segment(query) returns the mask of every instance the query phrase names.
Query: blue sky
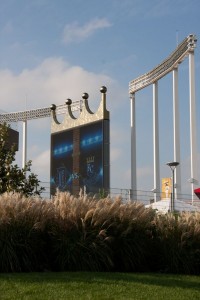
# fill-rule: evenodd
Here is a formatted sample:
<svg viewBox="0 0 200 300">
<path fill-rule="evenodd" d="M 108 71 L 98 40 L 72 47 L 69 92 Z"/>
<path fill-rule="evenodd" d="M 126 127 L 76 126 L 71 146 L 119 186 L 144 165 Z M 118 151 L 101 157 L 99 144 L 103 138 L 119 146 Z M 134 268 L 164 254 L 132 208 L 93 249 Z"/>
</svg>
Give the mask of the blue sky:
<svg viewBox="0 0 200 300">
<path fill-rule="evenodd" d="M 34 0 L 0 0 L 0 109 L 9 112 L 50 106 L 52 103 L 63 104 L 68 97 L 74 100 L 80 100 L 83 92 L 89 93 L 89 105 L 94 112 L 97 108 L 101 97 L 99 90 L 102 85 L 107 86 L 107 106 L 110 112 L 111 122 L 111 188 L 130 188 L 130 103 L 128 91 L 128 85 L 131 80 L 149 71 L 164 60 L 186 36 L 192 33 L 200 38 L 199 0 L 96 0 Z M 152 85 L 136 94 L 137 167 L 138 190 L 151 190 L 153 186 L 152 98 Z M 170 169 L 164 164 L 173 159 L 172 110 L 172 73 L 159 81 L 159 121 L 161 178 L 171 176 Z M 28 159 L 33 160 L 33 169 L 42 181 L 49 181 L 50 118 L 28 122 Z M 190 188 L 187 180 L 190 176 L 189 119 L 188 58 L 179 66 L 179 94 L 180 108 L 182 188 L 184 193 L 190 193 Z M 200 55 L 198 41 L 195 53 L 196 93 L 197 115 L 200 116 Z M 17 156 L 17 161 L 21 164 L 21 152 Z M 199 138 L 200 120 L 197 124 L 197 132 Z M 21 126 L 19 122 L 16 127 L 21 133 Z M 20 144 L 23 139 L 20 134 Z"/>
</svg>

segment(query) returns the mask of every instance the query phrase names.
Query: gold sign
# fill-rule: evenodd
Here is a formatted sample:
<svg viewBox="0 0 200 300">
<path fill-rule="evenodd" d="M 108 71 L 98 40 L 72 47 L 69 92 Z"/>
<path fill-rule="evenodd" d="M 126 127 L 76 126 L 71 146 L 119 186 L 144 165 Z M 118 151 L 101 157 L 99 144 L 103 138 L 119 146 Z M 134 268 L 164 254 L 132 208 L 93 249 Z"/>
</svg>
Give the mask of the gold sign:
<svg viewBox="0 0 200 300">
<path fill-rule="evenodd" d="M 162 178 L 162 195 L 161 199 L 169 199 L 171 198 L 172 184 L 172 179 L 170 178 Z"/>
</svg>

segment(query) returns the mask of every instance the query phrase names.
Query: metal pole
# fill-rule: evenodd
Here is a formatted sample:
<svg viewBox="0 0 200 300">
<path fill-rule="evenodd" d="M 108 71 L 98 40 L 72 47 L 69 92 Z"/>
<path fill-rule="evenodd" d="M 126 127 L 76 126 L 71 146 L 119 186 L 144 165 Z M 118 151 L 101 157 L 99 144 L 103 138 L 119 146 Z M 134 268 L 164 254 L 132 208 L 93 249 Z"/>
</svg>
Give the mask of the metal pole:
<svg viewBox="0 0 200 300">
<path fill-rule="evenodd" d="M 197 167 L 196 169 L 197 163 L 197 152 L 196 131 L 196 115 L 195 94 L 195 82 L 194 61 L 194 53 L 192 50 L 189 54 L 189 88 L 190 108 L 190 139 L 191 159 L 191 185 L 192 203 L 193 205 L 194 195 L 194 185 L 195 181 L 197 178 Z"/>
<path fill-rule="evenodd" d="M 22 159 L 22 168 L 24 168 L 27 162 L 27 120 L 23 121 L 23 144 Z"/>
<path fill-rule="evenodd" d="M 171 212 L 174 211 L 175 205 L 174 200 L 175 202 L 175 188 L 174 177 L 174 173 L 176 168 L 179 164 L 179 162 L 168 162 L 167 164 L 170 168 L 172 172 L 172 185 L 171 200 Z"/>
<path fill-rule="evenodd" d="M 135 114 L 135 93 L 131 93 L 133 94 L 130 94 L 131 115 L 131 184 L 132 198 L 133 200 L 137 200 L 137 189 L 136 170 L 136 133 Z"/>
<path fill-rule="evenodd" d="M 170 199 L 170 212 L 174 211 L 173 210 L 172 208 L 173 204 L 172 206 L 173 200 L 173 192 L 171 192 Z"/>
<path fill-rule="evenodd" d="M 160 197 L 160 173 L 159 154 L 159 131 L 158 112 L 158 82 L 155 82 L 153 85 L 153 144 L 154 164 L 154 202 L 158 201 Z"/>
<path fill-rule="evenodd" d="M 178 89 L 178 68 L 177 68 L 173 70 L 173 129 L 174 149 L 174 161 L 176 161 L 180 162 L 180 135 L 179 116 L 179 108 Z M 181 194 L 181 172 L 180 165 L 176 167 L 175 174 L 175 180 L 176 188 L 175 197 L 176 199 L 179 197 L 177 196 Z"/>
<path fill-rule="evenodd" d="M 175 205 L 174 200 L 175 193 L 174 178 L 174 168 L 172 168 L 172 212 L 174 212 L 174 203 Z"/>
</svg>

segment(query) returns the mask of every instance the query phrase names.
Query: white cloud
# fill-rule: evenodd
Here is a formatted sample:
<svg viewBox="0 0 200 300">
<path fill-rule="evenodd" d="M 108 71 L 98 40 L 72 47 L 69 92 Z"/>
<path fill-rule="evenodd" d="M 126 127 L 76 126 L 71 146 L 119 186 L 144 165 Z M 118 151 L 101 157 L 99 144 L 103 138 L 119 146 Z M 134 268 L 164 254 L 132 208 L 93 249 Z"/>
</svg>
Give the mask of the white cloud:
<svg viewBox="0 0 200 300">
<path fill-rule="evenodd" d="M 87 92 L 91 95 L 90 102 L 94 99 L 99 100 L 101 96 L 99 90 L 102 85 L 106 85 L 109 92 L 109 88 L 116 84 L 113 79 L 103 74 L 96 74 L 88 71 L 78 66 L 71 66 L 61 58 L 49 58 L 44 61 L 33 69 L 24 69 L 20 74 L 15 74 L 9 70 L 0 70 L 0 80 L 1 84 L 0 95 L 0 108 L 7 112 L 24 110 L 26 102 L 27 109 L 31 109 L 41 107 L 49 107 L 52 103 L 61 104 L 65 102 L 66 98 L 71 98 L 72 100 L 80 100 L 83 92 Z"/>
<path fill-rule="evenodd" d="M 111 23 L 107 20 L 105 18 L 99 19 L 101 18 L 95 18 L 82 26 L 75 22 L 71 24 L 67 24 L 64 29 L 63 34 L 63 41 L 66 45 L 67 44 L 74 42 L 79 42 L 86 39 L 87 38 L 95 33 L 97 30 L 109 27 L 111 26 Z"/>
<path fill-rule="evenodd" d="M 72 66 L 61 58 L 48 58 L 34 68 L 30 69 L 25 69 L 18 74 L 13 73 L 11 70 L 0 70 L 0 80 L 1 84 L 0 95 L 0 109 L 9 112 L 22 111 L 26 109 L 32 109 L 48 107 L 53 103 L 58 104 L 63 104 L 67 98 L 71 98 L 72 101 L 81 99 L 82 93 L 89 92 L 89 106 L 93 112 L 100 104 L 101 94 L 99 90 L 102 85 L 107 86 L 107 106 L 110 111 L 112 107 L 111 122 L 111 130 L 112 140 L 111 151 L 112 167 L 116 169 L 120 168 L 120 161 L 123 153 L 121 147 L 128 129 L 123 130 L 123 128 L 118 128 L 118 119 L 115 114 L 121 108 L 123 99 L 126 99 L 127 91 L 122 88 L 117 82 L 107 75 L 94 73 L 77 66 Z M 50 142 L 50 119 L 40 119 L 28 122 L 28 139 L 27 160 L 32 159 L 32 171 L 37 174 L 39 179 L 43 181 L 49 181 L 50 160 L 49 156 Z M 21 167 L 22 145 L 22 125 L 20 122 L 17 127 L 20 133 L 20 153 L 17 154 L 17 162 Z M 123 186 L 123 181 L 121 184 L 121 172 L 115 171 L 116 182 L 119 181 L 116 185 Z M 124 163 L 123 170 L 127 169 Z"/>
</svg>

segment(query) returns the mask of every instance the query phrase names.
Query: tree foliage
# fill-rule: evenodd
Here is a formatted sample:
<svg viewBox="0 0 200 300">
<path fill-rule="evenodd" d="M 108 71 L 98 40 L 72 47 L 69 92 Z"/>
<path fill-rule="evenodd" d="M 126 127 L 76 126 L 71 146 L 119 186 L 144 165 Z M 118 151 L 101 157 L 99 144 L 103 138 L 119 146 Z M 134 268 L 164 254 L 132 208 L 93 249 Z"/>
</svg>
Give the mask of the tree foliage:
<svg viewBox="0 0 200 300">
<path fill-rule="evenodd" d="M 31 167 L 32 163 L 30 159 L 26 164 L 24 168 L 20 169 L 17 164 L 14 164 L 16 152 L 16 144 L 11 145 L 8 143 L 9 137 L 8 125 L 4 123 L 0 125 L 0 194 L 7 192 L 14 192 L 21 193 L 26 196 L 40 195 L 44 189 L 43 187 L 40 187 L 40 182 L 37 177 L 37 175 L 31 172 Z"/>
</svg>

